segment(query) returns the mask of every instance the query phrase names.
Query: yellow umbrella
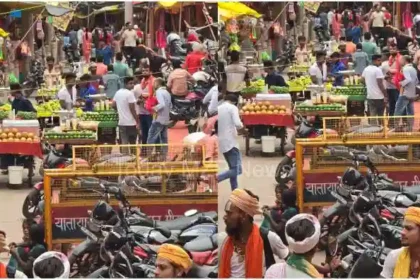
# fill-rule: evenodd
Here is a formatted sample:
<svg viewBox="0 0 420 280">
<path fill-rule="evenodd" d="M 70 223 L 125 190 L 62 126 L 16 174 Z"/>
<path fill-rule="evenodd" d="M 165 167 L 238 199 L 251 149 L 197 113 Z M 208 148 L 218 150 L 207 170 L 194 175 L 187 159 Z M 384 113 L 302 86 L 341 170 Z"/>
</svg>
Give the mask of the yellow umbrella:
<svg viewBox="0 0 420 280">
<path fill-rule="evenodd" d="M 239 16 L 244 15 L 252 16 L 258 18 L 262 16 L 261 14 L 250 8 L 244 4 L 239 2 L 218 2 L 218 11 L 222 18 L 226 18 L 228 19 Z"/>
<path fill-rule="evenodd" d="M 170 8 L 179 2 L 177 1 L 159 1 L 159 3 L 158 1 L 159 5 L 165 8 Z"/>
</svg>

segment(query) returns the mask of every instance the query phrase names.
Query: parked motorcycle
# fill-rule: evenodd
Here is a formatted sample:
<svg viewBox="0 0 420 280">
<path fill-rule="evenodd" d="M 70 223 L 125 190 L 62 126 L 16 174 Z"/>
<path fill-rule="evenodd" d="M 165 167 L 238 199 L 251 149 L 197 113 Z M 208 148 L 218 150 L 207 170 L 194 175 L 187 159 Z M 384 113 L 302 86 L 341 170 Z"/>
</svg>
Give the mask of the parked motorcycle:
<svg viewBox="0 0 420 280">
<path fill-rule="evenodd" d="M 276 58 L 277 68 L 279 72 L 283 72 L 286 68 L 290 66 L 295 59 L 295 52 L 296 48 L 291 40 L 287 40 L 285 43 L 284 50 L 281 55 Z"/>
<path fill-rule="evenodd" d="M 32 60 L 30 67 L 29 72 L 26 79 L 22 84 L 23 92 L 26 97 L 30 96 L 39 89 L 44 82 L 44 68 L 40 62 L 36 60 Z"/>
</svg>

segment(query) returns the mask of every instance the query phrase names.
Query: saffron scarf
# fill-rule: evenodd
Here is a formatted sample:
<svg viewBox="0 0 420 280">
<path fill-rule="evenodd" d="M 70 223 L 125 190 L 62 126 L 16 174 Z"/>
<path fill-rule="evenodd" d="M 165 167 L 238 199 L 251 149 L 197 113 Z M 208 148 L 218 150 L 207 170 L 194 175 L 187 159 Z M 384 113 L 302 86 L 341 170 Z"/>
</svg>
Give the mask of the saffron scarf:
<svg viewBox="0 0 420 280">
<path fill-rule="evenodd" d="M 411 260 L 409 251 L 407 247 L 404 247 L 402 252 L 399 254 L 394 271 L 393 276 L 393 278 L 410 278 L 410 266 Z M 418 279 L 419 277 L 420 279 L 420 273 L 419 275 Z"/>
<path fill-rule="evenodd" d="M 245 278 L 263 278 L 263 255 L 264 247 L 263 240 L 260 233 L 258 226 L 254 224 L 253 228 L 246 245 L 245 256 Z M 231 259 L 233 255 L 234 249 L 233 241 L 231 237 L 228 237 L 222 250 L 221 256 L 221 260 L 219 264 L 219 278 L 230 278 L 231 274 Z"/>
<path fill-rule="evenodd" d="M 291 254 L 288 259 L 287 262 L 288 265 L 308 275 L 312 278 L 323 278 L 322 276 L 312 264 L 306 260 L 303 256 L 294 254 Z"/>
<path fill-rule="evenodd" d="M 388 63 L 391 68 L 395 61 L 397 72 L 393 75 L 392 80 L 392 81 L 398 90 L 402 89 L 401 88 L 401 84 L 400 83 L 404 78 L 403 74 L 401 73 L 401 69 L 400 60 L 401 56 L 398 52 L 394 59 L 391 55 L 389 58 L 389 59 Z"/>
</svg>

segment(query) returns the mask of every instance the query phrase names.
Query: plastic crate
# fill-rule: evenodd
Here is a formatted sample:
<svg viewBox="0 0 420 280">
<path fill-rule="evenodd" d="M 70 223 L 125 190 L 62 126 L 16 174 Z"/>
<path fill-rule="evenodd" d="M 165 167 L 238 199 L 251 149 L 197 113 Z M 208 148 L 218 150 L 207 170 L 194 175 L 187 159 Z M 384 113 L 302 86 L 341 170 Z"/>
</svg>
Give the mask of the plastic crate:
<svg viewBox="0 0 420 280">
<path fill-rule="evenodd" d="M 98 143 L 101 144 L 110 144 L 114 145 L 116 143 L 117 131 L 116 127 L 98 127 Z"/>
<path fill-rule="evenodd" d="M 352 116 L 364 116 L 365 112 L 365 102 L 363 101 L 349 100 L 347 103 L 347 115 Z"/>
</svg>

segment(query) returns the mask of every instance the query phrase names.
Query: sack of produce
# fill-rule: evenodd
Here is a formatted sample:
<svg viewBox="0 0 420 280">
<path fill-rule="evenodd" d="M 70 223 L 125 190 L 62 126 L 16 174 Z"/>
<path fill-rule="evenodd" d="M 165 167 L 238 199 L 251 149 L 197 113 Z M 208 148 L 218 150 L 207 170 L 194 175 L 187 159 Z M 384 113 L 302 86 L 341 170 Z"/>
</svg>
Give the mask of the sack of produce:
<svg viewBox="0 0 420 280">
<path fill-rule="evenodd" d="M 95 121 L 80 121 L 78 124 L 79 128 L 85 130 L 91 130 L 96 131 L 98 128 L 99 122 Z"/>
</svg>

